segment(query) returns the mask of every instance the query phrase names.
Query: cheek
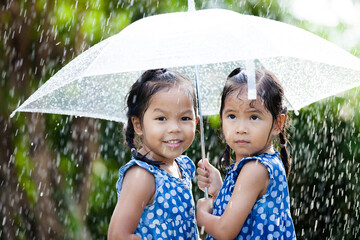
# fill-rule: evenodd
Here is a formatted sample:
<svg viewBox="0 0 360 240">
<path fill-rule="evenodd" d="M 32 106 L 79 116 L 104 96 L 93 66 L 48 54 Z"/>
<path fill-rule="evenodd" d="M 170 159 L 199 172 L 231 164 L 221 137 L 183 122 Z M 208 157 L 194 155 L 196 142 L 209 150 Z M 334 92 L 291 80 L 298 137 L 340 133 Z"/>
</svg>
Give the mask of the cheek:
<svg viewBox="0 0 360 240">
<path fill-rule="evenodd" d="M 195 122 L 190 126 L 189 126 L 188 130 L 188 134 L 193 136 L 194 137 L 195 137 L 196 127 L 196 123 Z"/>
<path fill-rule="evenodd" d="M 229 128 L 223 127 L 223 134 L 225 138 L 225 140 L 229 139 L 231 136 L 231 132 L 233 132 L 228 129 Z"/>
<path fill-rule="evenodd" d="M 143 136 L 155 136 L 160 135 L 162 131 L 160 130 L 162 129 L 152 126 L 146 126 L 148 127 L 144 127 L 144 129 L 147 129 L 143 131 Z"/>
</svg>

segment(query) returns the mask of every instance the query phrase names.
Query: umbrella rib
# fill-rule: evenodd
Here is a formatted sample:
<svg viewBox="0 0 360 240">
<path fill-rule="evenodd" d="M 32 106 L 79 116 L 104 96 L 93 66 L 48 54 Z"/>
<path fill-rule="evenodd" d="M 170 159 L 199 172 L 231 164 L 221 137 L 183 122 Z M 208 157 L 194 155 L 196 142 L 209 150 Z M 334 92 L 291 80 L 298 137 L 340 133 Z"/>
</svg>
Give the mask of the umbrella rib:
<svg viewBox="0 0 360 240">
<path fill-rule="evenodd" d="M 37 93 L 48 87 L 53 82 L 52 79 L 62 77 L 61 72 L 62 71 L 67 68 L 70 64 L 75 63 L 72 61 L 76 61 L 75 58 L 66 65 L 63 69 L 58 72 L 41 86 L 38 90 L 34 93 L 22 104 L 10 114 L 10 119 L 14 116 L 16 112 L 24 111 L 23 108 L 29 104 L 54 91 L 68 84 L 76 81 L 84 77 L 84 76 L 87 71 L 92 65 L 93 64 L 89 64 L 87 68 L 81 73 L 76 77 L 70 81 L 61 81 L 61 83 L 47 91 L 44 91 L 44 92 L 40 94 L 35 94 Z M 91 50 L 92 48 L 93 50 L 96 45 L 99 47 L 95 50 L 102 50 L 109 46 L 110 41 L 114 36 L 108 38 L 103 41 L 96 44 L 87 50 L 80 54 L 77 58 L 86 53 L 90 54 L 94 53 L 94 49 L 92 52 Z M 100 54 L 101 56 L 101 53 L 95 58 L 96 60 Z"/>
<path fill-rule="evenodd" d="M 102 50 L 94 59 L 88 66 L 84 72 L 83 71 L 82 78 L 85 74 L 85 76 L 93 76 L 93 74 L 89 75 L 86 74 L 89 69 L 91 69 L 96 62 L 96 60 L 102 56 L 106 51 L 106 50 L 111 44 L 110 39 L 113 38 L 114 38 L 118 35 L 113 35 L 115 36 L 112 36 L 106 39 L 108 42 L 109 43 L 105 46 L 104 46 Z M 120 70 L 119 72 L 121 72 Z"/>
<path fill-rule="evenodd" d="M 31 103 L 32 103 L 50 93 L 68 84 L 76 81 L 82 77 L 78 77 L 73 80 L 74 81 L 68 82 L 66 82 L 62 84 L 61 84 L 50 90 L 52 91 L 46 92 L 46 91 L 42 93 L 37 96 L 36 95 L 34 96 L 32 95 L 23 103 L 10 114 L 10 118 L 12 118 L 15 114 L 17 112 L 21 112 L 19 111 L 25 112 L 29 112 L 23 109 L 25 107 Z M 33 94 L 35 94 L 36 92 L 40 92 L 42 88 L 46 87 L 49 83 L 51 79 L 50 79 L 43 85 Z"/>
<path fill-rule="evenodd" d="M 40 113 L 60 114 L 61 115 L 68 115 L 76 117 L 88 117 L 101 119 L 119 122 L 124 122 L 125 119 L 120 117 L 110 117 L 109 115 L 99 114 L 94 113 L 94 114 L 87 112 L 83 112 L 83 115 L 82 113 L 78 111 L 64 110 L 58 110 L 60 109 L 53 110 L 49 109 L 45 110 L 41 108 L 34 108 L 30 109 L 25 109 L 20 112 Z"/>
</svg>

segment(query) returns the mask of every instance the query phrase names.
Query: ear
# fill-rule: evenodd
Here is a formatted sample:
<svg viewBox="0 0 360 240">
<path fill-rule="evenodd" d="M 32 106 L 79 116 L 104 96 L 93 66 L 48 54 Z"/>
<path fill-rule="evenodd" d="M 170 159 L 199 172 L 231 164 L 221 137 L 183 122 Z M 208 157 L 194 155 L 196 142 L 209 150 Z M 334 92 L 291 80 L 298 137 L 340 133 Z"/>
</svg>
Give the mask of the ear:
<svg viewBox="0 0 360 240">
<path fill-rule="evenodd" d="M 277 132 L 275 133 L 278 134 L 283 130 L 285 124 L 286 118 L 285 114 L 281 114 L 277 119 L 275 123 L 275 128 L 273 129 Z"/>
<path fill-rule="evenodd" d="M 143 133 L 140 119 L 137 117 L 131 117 L 132 125 L 133 123 L 134 130 L 138 136 L 142 136 Z"/>
</svg>

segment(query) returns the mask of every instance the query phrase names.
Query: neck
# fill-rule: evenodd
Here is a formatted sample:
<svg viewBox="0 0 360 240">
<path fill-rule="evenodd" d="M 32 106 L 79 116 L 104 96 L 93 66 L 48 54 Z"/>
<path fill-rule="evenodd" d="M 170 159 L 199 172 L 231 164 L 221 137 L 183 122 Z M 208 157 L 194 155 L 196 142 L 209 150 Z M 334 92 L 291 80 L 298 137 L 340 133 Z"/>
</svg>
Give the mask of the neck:
<svg viewBox="0 0 360 240">
<path fill-rule="evenodd" d="M 273 146 L 272 144 L 268 146 L 263 148 L 262 150 L 256 153 L 254 153 L 247 155 L 242 155 L 236 156 L 236 166 L 243 158 L 247 157 L 250 157 L 260 155 L 264 153 L 268 153 L 271 154 L 275 153 L 275 151 Z"/>
<path fill-rule="evenodd" d="M 177 178 L 182 178 L 181 172 L 179 167 L 176 161 L 175 160 L 171 163 L 166 163 L 159 168 L 162 168 L 163 169 L 171 175 Z"/>
</svg>

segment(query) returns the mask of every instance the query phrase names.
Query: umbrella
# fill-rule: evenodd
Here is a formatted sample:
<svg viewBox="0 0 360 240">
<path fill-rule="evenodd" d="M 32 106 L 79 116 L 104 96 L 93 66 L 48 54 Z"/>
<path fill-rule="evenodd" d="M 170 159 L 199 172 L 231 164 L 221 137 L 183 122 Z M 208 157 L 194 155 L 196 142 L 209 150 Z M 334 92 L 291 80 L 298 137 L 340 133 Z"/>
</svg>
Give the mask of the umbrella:
<svg viewBox="0 0 360 240">
<path fill-rule="evenodd" d="M 284 86 L 288 107 L 296 111 L 316 101 L 360 85 L 360 59 L 354 56 L 332 43 L 302 29 L 283 23 L 259 17 L 240 14 L 229 10 L 217 9 L 162 14 L 141 19 L 133 23 L 117 34 L 102 41 L 81 54 L 52 77 L 12 113 L 12 117 L 17 112 L 36 112 L 66 114 L 99 118 L 116 121 L 125 121 L 125 116 L 123 100 L 128 88 L 143 70 L 154 68 L 169 67 L 194 76 L 194 66 L 199 66 L 198 70 L 199 78 L 207 83 L 200 89 L 204 115 L 218 114 L 219 105 L 219 95 L 227 75 L 233 68 L 246 64 L 246 60 L 253 59 L 257 67 L 263 67 L 275 73 Z"/>
<path fill-rule="evenodd" d="M 172 68 L 193 77 L 196 71 L 196 77 L 202 84 L 198 87 L 203 115 L 217 114 L 219 110 L 219 96 L 227 76 L 235 67 L 246 65 L 265 68 L 275 73 L 284 87 L 288 108 L 296 111 L 311 103 L 354 87 L 360 85 L 360 60 L 332 43 L 302 29 L 280 22 L 254 16 L 244 15 L 229 10 L 219 9 L 208 9 L 196 11 L 169 13 L 144 18 L 131 24 L 119 33 L 100 42 L 81 54 L 63 68 L 52 77 L 13 112 L 12 116 L 17 112 L 31 112 L 54 113 L 99 118 L 116 121 L 125 121 L 124 98 L 130 86 L 143 70 L 163 67 Z"/>
</svg>

